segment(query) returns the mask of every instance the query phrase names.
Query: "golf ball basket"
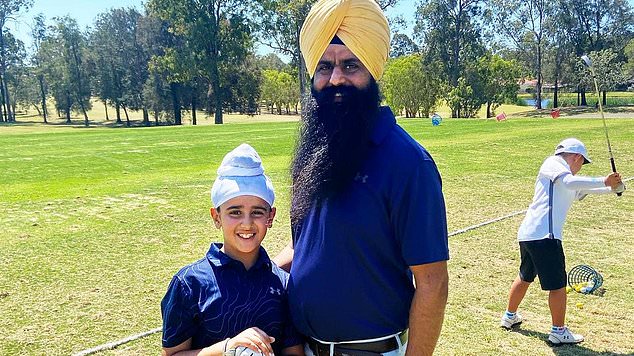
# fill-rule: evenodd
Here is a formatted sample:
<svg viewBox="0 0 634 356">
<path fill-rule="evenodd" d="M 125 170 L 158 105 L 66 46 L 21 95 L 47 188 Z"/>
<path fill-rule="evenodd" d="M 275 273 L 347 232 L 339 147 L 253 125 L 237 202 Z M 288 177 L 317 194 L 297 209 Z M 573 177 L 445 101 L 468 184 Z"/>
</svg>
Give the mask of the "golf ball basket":
<svg viewBox="0 0 634 356">
<path fill-rule="evenodd" d="M 577 265 L 570 270 L 568 274 L 568 285 L 574 290 L 580 293 L 588 294 L 593 292 L 602 286 L 603 282 L 603 278 L 600 273 L 595 270 L 591 267 L 587 265 Z"/>
</svg>

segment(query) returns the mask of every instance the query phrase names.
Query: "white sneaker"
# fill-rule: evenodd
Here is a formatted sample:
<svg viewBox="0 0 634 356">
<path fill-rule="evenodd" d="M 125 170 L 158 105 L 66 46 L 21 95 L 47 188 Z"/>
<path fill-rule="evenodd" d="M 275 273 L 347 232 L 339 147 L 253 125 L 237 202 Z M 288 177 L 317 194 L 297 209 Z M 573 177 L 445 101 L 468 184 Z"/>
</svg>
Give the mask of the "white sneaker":
<svg viewBox="0 0 634 356">
<path fill-rule="evenodd" d="M 510 329 L 521 324 L 523 320 L 521 315 L 517 312 L 513 318 L 511 318 L 507 317 L 506 313 L 503 313 L 500 323 L 500 326 L 506 329 Z"/>
<path fill-rule="evenodd" d="M 556 345 L 563 344 L 573 344 L 582 342 L 584 339 L 582 335 L 572 333 L 566 326 L 562 334 L 556 333 L 551 331 L 548 338 L 550 342 Z"/>
</svg>

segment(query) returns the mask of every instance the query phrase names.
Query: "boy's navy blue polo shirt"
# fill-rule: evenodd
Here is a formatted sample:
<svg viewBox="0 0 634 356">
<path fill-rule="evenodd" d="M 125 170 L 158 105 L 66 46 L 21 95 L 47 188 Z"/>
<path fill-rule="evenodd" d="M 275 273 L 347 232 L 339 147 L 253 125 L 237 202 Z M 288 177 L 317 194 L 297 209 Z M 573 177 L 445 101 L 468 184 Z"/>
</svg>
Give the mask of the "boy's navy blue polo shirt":
<svg viewBox="0 0 634 356">
<path fill-rule="evenodd" d="M 163 347 L 174 347 L 192 337 L 192 349 L 200 349 L 236 335 L 250 327 L 258 327 L 277 340 L 273 343 L 274 352 L 279 355 L 283 349 L 303 342 L 292 326 L 288 313 L 286 286 L 289 275 L 271 262 L 264 248 L 260 247 L 258 259 L 252 268 L 247 271 L 242 263 L 232 259 L 220 251 L 222 244 L 213 243 L 205 258 L 183 268 L 175 275 L 161 304 L 163 320 Z"/>
<path fill-rule="evenodd" d="M 384 107 L 373 132 L 368 157 L 348 189 L 312 208 L 307 215 L 293 230 L 294 255 L 288 288 L 291 314 L 295 325 L 301 333 L 325 341 L 335 342 L 376 338 L 396 333 L 408 327 L 409 311 L 414 292 L 410 267 L 449 259 L 445 206 L 441 188 L 441 177 L 429 153 L 398 125 L 390 109 Z"/>
</svg>

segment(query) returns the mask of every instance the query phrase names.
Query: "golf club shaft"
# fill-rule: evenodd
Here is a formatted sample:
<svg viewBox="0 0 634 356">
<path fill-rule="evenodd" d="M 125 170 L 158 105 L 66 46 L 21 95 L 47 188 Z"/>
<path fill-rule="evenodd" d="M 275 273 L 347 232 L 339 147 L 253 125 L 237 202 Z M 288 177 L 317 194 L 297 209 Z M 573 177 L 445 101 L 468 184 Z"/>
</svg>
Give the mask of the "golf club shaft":
<svg viewBox="0 0 634 356">
<path fill-rule="evenodd" d="M 599 109 L 603 124 L 608 150 L 609 156 L 612 172 L 617 172 L 609 138 L 607 126 L 603 111 L 601 98 L 595 73 L 593 68 L 590 67 L 594 83 Z M 621 196 L 623 193 L 617 193 L 617 196 Z"/>
</svg>

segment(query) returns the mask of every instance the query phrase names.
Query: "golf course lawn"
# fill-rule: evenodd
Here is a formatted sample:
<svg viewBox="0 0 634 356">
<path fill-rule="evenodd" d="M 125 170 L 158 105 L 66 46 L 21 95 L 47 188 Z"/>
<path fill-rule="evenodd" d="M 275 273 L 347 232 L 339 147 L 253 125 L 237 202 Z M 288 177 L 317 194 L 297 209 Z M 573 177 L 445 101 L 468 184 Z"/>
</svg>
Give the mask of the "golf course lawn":
<svg viewBox="0 0 634 356">
<path fill-rule="evenodd" d="M 183 266 L 204 256 L 211 241 L 219 241 L 221 234 L 211 224 L 209 190 L 223 154 L 245 141 L 257 149 L 276 189 L 278 214 L 263 244 L 273 256 L 289 241 L 289 163 L 298 126 L 295 120 L 244 123 L 228 120 L 226 125 L 135 128 L 90 127 L 24 124 L 0 126 L 0 355 L 67 355 L 161 326 L 160 303 L 172 275 Z M 575 346 L 550 347 L 546 341 L 550 323 L 546 293 L 533 284 L 520 308 L 525 320 L 517 333 L 499 329 L 499 317 L 506 307 L 507 293 L 520 262 L 515 235 L 523 214 L 450 237 L 449 297 L 443 330 L 437 348 L 437 355 L 625 355 L 634 353 L 634 278 L 631 241 L 634 234 L 634 182 L 628 182 L 631 187 L 621 198 L 614 195 L 590 196 L 572 206 L 563 234 L 568 268 L 578 264 L 590 264 L 604 276 L 604 296 L 569 293 L 567 322 L 573 330 L 584 335 L 587 341 Z M 538 168 L 562 138 L 577 137 L 587 145 L 593 163 L 582 168 L 581 175 L 606 175 L 610 169 L 602 121 L 595 116 L 552 119 L 545 112 L 540 115 L 510 115 L 507 121 L 476 119 L 444 119 L 441 125 L 434 128 L 428 119 L 402 119 L 398 122 L 433 155 L 442 176 L 450 232 L 527 208 L 531 199 Z M 607 123 L 617 167 L 625 179 L 634 176 L 634 119 L 612 112 Z M 160 332 L 100 354 L 128 355 L 160 353 Z"/>
</svg>

